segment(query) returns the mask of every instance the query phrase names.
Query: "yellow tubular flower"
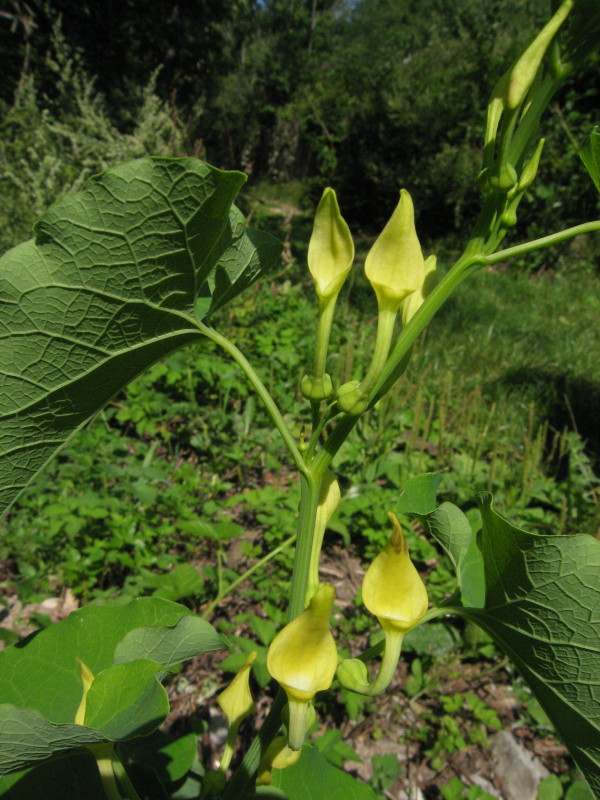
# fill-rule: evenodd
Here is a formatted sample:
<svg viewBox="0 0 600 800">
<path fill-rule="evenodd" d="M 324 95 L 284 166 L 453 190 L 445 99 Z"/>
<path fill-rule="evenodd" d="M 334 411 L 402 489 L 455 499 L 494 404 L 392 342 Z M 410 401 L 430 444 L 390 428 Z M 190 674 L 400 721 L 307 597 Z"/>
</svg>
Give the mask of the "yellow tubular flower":
<svg viewBox="0 0 600 800">
<path fill-rule="evenodd" d="M 249 685 L 250 669 L 257 656 L 257 651 L 250 651 L 246 661 L 227 688 L 217 697 L 217 702 L 227 719 L 230 726 L 239 725 L 244 718 L 252 713 L 254 709 L 254 703 Z"/>
<path fill-rule="evenodd" d="M 406 541 L 399 523 L 394 514 L 390 512 L 389 516 L 394 526 L 394 531 L 387 544 L 371 564 L 365 575 L 362 586 L 363 601 L 368 610 L 377 617 L 384 631 L 394 631 L 404 633 L 411 629 L 426 613 L 428 606 L 428 597 L 426 588 L 409 555 Z"/>
<path fill-rule="evenodd" d="M 309 702 L 317 692 L 328 689 L 333 681 L 338 663 L 336 646 L 329 625 L 329 619 L 335 596 L 335 589 L 330 584 L 320 583 L 307 609 L 279 632 L 270 645 L 267 656 L 267 668 L 270 674 L 287 693 L 290 718 L 288 743 L 291 749 L 298 750 L 302 747 L 306 730 L 306 719 Z"/>
<path fill-rule="evenodd" d="M 225 772 L 231 762 L 238 730 L 242 721 L 254 711 L 254 703 L 250 689 L 249 683 L 251 667 L 257 656 L 257 651 L 251 651 L 243 665 L 227 688 L 217 697 L 217 702 L 227 719 L 229 727 L 223 754 L 219 767 L 220 771 Z"/>
<path fill-rule="evenodd" d="M 317 294 L 321 298 L 329 298 L 338 294 L 351 268 L 354 257 L 354 244 L 347 224 L 341 216 L 335 192 L 332 188 L 326 188 L 319 203 L 315 216 L 312 235 L 309 244 L 307 257 L 309 269 L 313 278 Z"/>
<path fill-rule="evenodd" d="M 424 279 L 425 264 L 414 224 L 414 207 L 409 193 L 403 188 L 400 193 L 400 201 L 387 224 L 366 257 L 365 266 L 365 273 L 376 294 L 380 311 L 386 310 L 396 313 L 401 303 L 408 295 L 421 287 Z"/>
</svg>

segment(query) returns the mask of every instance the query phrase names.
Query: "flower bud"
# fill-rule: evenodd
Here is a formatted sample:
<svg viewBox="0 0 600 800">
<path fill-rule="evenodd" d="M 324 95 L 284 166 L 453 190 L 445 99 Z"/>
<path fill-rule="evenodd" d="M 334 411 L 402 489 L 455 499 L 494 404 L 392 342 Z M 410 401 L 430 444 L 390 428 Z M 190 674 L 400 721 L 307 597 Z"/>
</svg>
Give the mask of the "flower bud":
<svg viewBox="0 0 600 800">
<path fill-rule="evenodd" d="M 541 138 L 538 143 L 534 152 L 530 159 L 524 167 L 519 178 L 517 188 L 518 192 L 525 192 L 532 184 L 535 179 L 538 170 L 542 152 L 545 143 L 545 139 Z"/>
<path fill-rule="evenodd" d="M 94 675 L 87 666 L 81 659 L 77 658 L 76 660 L 80 666 L 80 670 L 83 687 L 82 698 L 76 713 L 74 723 L 80 725 L 85 725 L 85 719 L 87 695 L 94 680 Z"/>
<path fill-rule="evenodd" d="M 569 13 L 573 4 L 573 0 L 565 0 L 558 8 L 553 16 L 516 62 L 510 72 L 508 82 L 505 99 L 505 104 L 508 109 L 517 109 L 525 99 L 532 85 L 547 50 L 558 30 Z"/>
<path fill-rule="evenodd" d="M 336 393 L 336 398 L 339 410 L 353 416 L 359 416 L 366 408 L 368 403 L 368 399 L 362 389 L 360 380 L 351 380 L 339 387 Z"/>
<path fill-rule="evenodd" d="M 328 398 L 333 392 L 332 380 L 329 374 L 323 373 L 320 377 L 316 378 L 314 376 L 306 374 L 301 380 L 301 392 L 304 397 L 312 401 L 320 401 Z"/>
<path fill-rule="evenodd" d="M 336 646 L 329 625 L 329 619 L 335 596 L 335 589 L 327 583 L 320 583 L 310 602 L 308 608 L 280 631 L 270 645 L 267 656 L 267 668 L 270 674 L 287 693 L 290 717 L 289 734 L 289 746 L 295 750 L 300 749 L 304 740 L 309 702 L 317 692 L 328 689 L 333 681 L 338 663 Z"/>
<path fill-rule="evenodd" d="M 275 738 L 268 747 L 260 763 L 257 774 L 256 785 L 271 785 L 271 775 L 272 769 L 283 769 L 296 763 L 300 756 L 300 750 L 292 750 L 288 745 L 287 738 L 283 736 Z"/>
<path fill-rule="evenodd" d="M 421 286 L 424 278 L 424 261 L 414 224 L 414 207 L 409 193 L 403 189 L 400 193 L 400 200 L 390 219 L 368 253 L 365 263 L 365 273 L 376 294 L 380 311 L 384 309 L 397 312 L 402 300 Z"/>
<path fill-rule="evenodd" d="M 377 617 L 384 631 L 407 632 L 425 615 L 428 607 L 427 589 L 410 558 L 405 538 L 397 518 L 390 511 L 389 516 L 395 528 L 388 542 L 366 571 L 362 586 L 363 601 L 368 610 Z"/>
<path fill-rule="evenodd" d="M 421 306 L 429 294 L 435 283 L 436 263 L 436 255 L 431 255 L 425 260 L 424 279 L 423 283 L 419 289 L 409 295 L 402 303 L 401 311 L 402 323 L 405 327 Z"/>
<path fill-rule="evenodd" d="M 337 670 L 337 678 L 342 686 L 353 691 L 363 694 L 369 694 L 369 678 L 366 664 L 361 660 L 357 658 L 349 658 L 342 661 Z"/>
<path fill-rule="evenodd" d="M 351 268 L 354 257 L 354 244 L 347 224 L 340 213 L 335 192 L 332 188 L 326 188 L 319 203 L 315 216 L 312 235 L 309 244 L 307 257 L 309 269 L 313 278 L 317 294 L 321 298 L 329 298 L 338 294 Z"/>
<path fill-rule="evenodd" d="M 254 703 L 249 685 L 250 669 L 257 656 L 257 651 L 251 651 L 243 665 L 227 688 L 217 697 L 217 702 L 226 717 L 231 728 L 238 728 L 243 719 L 251 714 L 254 710 Z"/>
</svg>

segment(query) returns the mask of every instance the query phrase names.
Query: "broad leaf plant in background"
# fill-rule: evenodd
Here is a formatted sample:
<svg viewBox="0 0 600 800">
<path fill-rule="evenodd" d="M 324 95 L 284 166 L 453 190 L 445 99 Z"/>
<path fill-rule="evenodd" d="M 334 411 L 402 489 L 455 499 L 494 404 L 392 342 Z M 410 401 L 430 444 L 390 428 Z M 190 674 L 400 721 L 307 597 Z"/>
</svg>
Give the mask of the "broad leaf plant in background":
<svg viewBox="0 0 600 800">
<path fill-rule="evenodd" d="M 478 536 L 456 505 L 435 502 L 438 474 L 414 476 L 390 515 L 389 541 L 367 570 L 362 589 L 363 602 L 384 633 L 380 643 L 354 659 L 339 659 L 330 620 L 336 592 L 318 577 L 323 533 L 341 498 L 333 460 L 358 422 L 394 385 L 406 369 L 414 342 L 455 288 L 477 270 L 600 228 L 597 220 L 501 250 L 501 242 L 517 222 L 519 202 L 535 178 L 545 141 L 537 135 L 542 115 L 554 94 L 600 37 L 600 9 L 596 0 L 565 0 L 525 51 L 495 85 L 488 108 L 479 186 L 482 209 L 462 254 L 441 279 L 433 256 L 424 259 L 415 228 L 412 196 L 403 188 L 396 208 L 366 258 L 365 271 L 378 303 L 378 329 L 371 362 L 357 379 L 336 388 L 327 372 L 329 338 L 337 298 L 354 262 L 354 244 L 332 188 L 325 189 L 316 213 L 307 257 L 319 304 L 315 348 L 300 384 L 309 412 L 298 441 L 257 373 L 237 347 L 212 326 L 213 314 L 278 263 L 281 248 L 272 236 L 248 228 L 234 201 L 245 179 L 241 173 L 221 171 L 196 159 L 144 158 L 109 169 L 51 207 L 35 225 L 35 238 L 7 252 L 0 261 L 0 510 L 3 514 L 51 458 L 128 382 L 174 349 L 209 339 L 222 348 L 243 371 L 267 411 L 300 476 L 301 496 L 287 624 L 270 644 L 266 667 L 281 687 L 259 732 L 243 757 L 235 752 L 238 726 L 254 710 L 248 682 L 253 653 L 218 701 L 230 724 L 219 770 L 208 770 L 199 765 L 194 733 L 173 740 L 158 730 L 169 710 L 164 682 L 183 660 L 228 645 L 210 624 L 174 602 L 144 597 L 124 605 L 87 607 L 0 653 L 0 791 L 8 798 L 41 798 L 50 785 L 59 785 L 63 798 L 237 798 L 261 796 L 369 798 L 373 791 L 328 764 L 305 740 L 315 696 L 337 682 L 347 690 L 370 696 L 385 692 L 396 670 L 405 633 L 434 618 L 454 613 L 482 627 L 518 668 L 565 743 L 594 795 L 600 799 L 600 542 L 589 535 L 536 535 L 516 528 L 495 510 L 489 494 L 478 496 L 482 525 Z M 456 574 L 456 592 L 437 607 L 429 607 L 426 585 L 412 563 L 398 516 L 417 519 L 448 555 Z M 600 191 L 600 132 L 591 131 L 581 150 L 582 161 Z M 154 780 L 140 777 L 139 764 L 154 765 Z"/>
</svg>

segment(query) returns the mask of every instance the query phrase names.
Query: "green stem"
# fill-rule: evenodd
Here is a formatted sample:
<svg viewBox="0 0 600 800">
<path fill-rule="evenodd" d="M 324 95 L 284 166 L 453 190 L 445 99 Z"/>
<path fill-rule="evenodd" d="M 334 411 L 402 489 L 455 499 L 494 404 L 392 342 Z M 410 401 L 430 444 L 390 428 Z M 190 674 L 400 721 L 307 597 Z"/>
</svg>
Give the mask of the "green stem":
<svg viewBox="0 0 600 800">
<path fill-rule="evenodd" d="M 364 395 L 368 395 L 373 387 L 384 366 L 390 351 L 397 311 L 393 311 L 385 308 L 380 308 L 378 318 L 378 323 L 375 346 L 370 366 L 358 389 Z"/>
<path fill-rule="evenodd" d="M 326 370 L 326 362 L 331 329 L 337 297 L 337 295 L 326 298 L 319 298 L 319 313 L 316 338 L 314 358 L 313 377 L 317 379 L 323 376 Z"/>
<path fill-rule="evenodd" d="M 544 237 L 508 248 L 489 255 L 482 255 L 476 258 L 477 265 L 491 265 L 510 258 L 550 246 L 561 242 L 582 234 L 600 231 L 600 220 L 597 220 L 581 224 L 556 233 L 550 234 Z"/>
<path fill-rule="evenodd" d="M 304 611 L 306 603 L 306 589 L 308 584 L 310 564 L 318 502 L 321 490 L 322 474 L 312 469 L 307 474 L 301 475 L 301 496 L 295 557 L 291 583 L 288 616 L 290 622 Z"/>
<path fill-rule="evenodd" d="M 306 734 L 308 710 L 309 705 L 308 701 L 303 702 L 293 698 L 288 697 L 289 722 L 288 739 L 288 746 L 293 750 L 300 750 L 304 742 Z"/>
<path fill-rule="evenodd" d="M 209 616 L 222 599 L 256 571 L 266 564 L 291 544 L 296 538 L 297 534 L 295 533 L 277 547 L 259 560 L 241 575 L 229 584 L 224 590 L 220 591 L 217 596 L 207 607 L 202 614 L 201 617 L 205 619 Z"/>
<path fill-rule="evenodd" d="M 88 748 L 95 758 L 104 792 L 106 796 L 107 800 L 124 800 L 119 788 L 113 767 L 113 744 L 94 745 Z"/>
<path fill-rule="evenodd" d="M 304 464 L 301 473 L 301 497 L 295 558 L 290 591 L 290 601 L 288 613 L 290 621 L 304 611 L 307 584 L 317 508 L 323 474 L 313 466 L 310 470 Z M 246 789 L 252 784 L 261 761 L 269 745 L 280 729 L 281 723 L 281 712 L 287 700 L 284 690 L 280 690 L 263 725 L 247 751 L 241 764 L 232 777 L 223 796 L 223 800 L 238 800 L 243 796 Z"/>
<path fill-rule="evenodd" d="M 112 764 L 113 770 L 118 782 L 125 794 L 127 800 L 141 800 L 140 797 L 132 783 L 123 764 L 116 754 L 115 753 Z"/>
<path fill-rule="evenodd" d="M 417 338 L 428 325 L 439 309 L 467 275 L 470 267 L 477 262 L 478 256 L 465 254 L 456 263 L 429 295 L 423 304 L 405 328 L 400 332 L 391 354 L 382 371 L 371 396 L 369 407 L 373 406 L 377 400 L 387 392 L 399 377 L 398 370 L 402 365 L 403 358 L 408 352 Z"/>
<path fill-rule="evenodd" d="M 227 734 L 226 740 L 219 767 L 220 770 L 225 773 L 230 765 L 234 751 L 239 727 L 239 723 L 236 725 L 230 725 Z"/>
<path fill-rule="evenodd" d="M 298 470 L 303 474 L 306 470 L 306 466 L 295 440 L 285 422 L 282 415 L 270 394 L 249 362 L 243 354 L 232 342 L 212 328 L 205 325 L 201 322 L 197 322 L 199 330 L 223 349 L 231 356 L 244 372 L 263 403 L 270 417 L 280 434 L 287 448 L 291 455 Z"/>
<path fill-rule="evenodd" d="M 312 462 L 312 469 L 319 474 L 323 474 L 340 448 L 346 440 L 360 417 L 358 416 L 344 415 L 338 422 L 334 429 L 323 445 L 321 449 Z"/>
<path fill-rule="evenodd" d="M 397 631 L 385 631 L 385 645 L 382 658 L 376 678 L 369 684 L 368 691 L 369 695 L 372 696 L 382 693 L 390 684 L 396 671 L 401 652 L 402 642 L 405 634 Z"/>
</svg>

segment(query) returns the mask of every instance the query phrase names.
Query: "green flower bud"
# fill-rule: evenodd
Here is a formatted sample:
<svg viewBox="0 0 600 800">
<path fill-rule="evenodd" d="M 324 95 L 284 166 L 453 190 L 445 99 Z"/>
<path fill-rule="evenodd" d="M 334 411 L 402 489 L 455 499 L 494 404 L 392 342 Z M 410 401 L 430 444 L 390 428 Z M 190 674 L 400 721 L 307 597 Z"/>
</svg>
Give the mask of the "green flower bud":
<svg viewBox="0 0 600 800">
<path fill-rule="evenodd" d="M 304 375 L 301 381 L 301 392 L 304 397 L 312 401 L 320 401 L 328 398 L 333 393 L 333 387 L 330 375 L 326 373 L 317 378 L 310 375 Z"/>
<path fill-rule="evenodd" d="M 425 261 L 425 267 L 424 280 L 422 286 L 414 292 L 409 295 L 402 303 L 401 310 L 402 322 L 405 327 L 421 306 L 435 284 L 436 266 L 436 255 L 431 255 Z"/>
<path fill-rule="evenodd" d="M 532 184 L 536 177 L 543 149 L 545 143 L 545 139 L 540 139 L 536 148 L 531 158 L 523 169 L 519 178 L 517 188 L 520 193 L 525 192 Z"/>
<path fill-rule="evenodd" d="M 212 800 L 213 798 L 217 798 L 221 795 L 226 783 L 226 777 L 224 771 L 219 769 L 217 770 L 211 770 L 206 773 L 203 780 L 202 785 L 201 800 Z"/>
<path fill-rule="evenodd" d="M 400 193 L 400 200 L 390 219 L 368 253 L 365 263 L 365 273 L 376 294 L 380 311 L 384 309 L 396 312 L 404 299 L 412 292 L 416 291 L 422 284 L 424 276 L 424 261 L 414 224 L 414 207 L 409 193 L 403 189 Z"/>
<path fill-rule="evenodd" d="M 394 531 L 387 544 L 374 560 L 366 572 L 362 586 L 363 601 L 368 610 L 377 617 L 384 631 L 407 632 L 425 615 L 428 607 L 428 597 L 426 588 L 409 555 L 406 541 L 399 523 L 394 514 L 390 512 L 389 516 L 394 526 Z"/>
<path fill-rule="evenodd" d="M 545 139 L 540 140 L 531 158 L 523 169 L 517 184 L 514 188 L 514 190 L 509 196 L 509 201 L 501 217 L 501 223 L 504 228 L 509 228 L 515 226 L 517 221 L 517 208 L 525 192 L 532 184 L 536 176 Z"/>
<path fill-rule="evenodd" d="M 333 681 L 338 663 L 336 646 L 329 625 L 329 619 L 335 596 L 335 589 L 327 583 L 320 583 L 310 602 L 308 608 L 279 632 L 270 645 L 267 656 L 267 668 L 270 674 L 287 693 L 290 717 L 289 736 L 289 746 L 296 751 L 302 747 L 306 730 L 308 706 L 316 692 L 328 689 Z"/>
<path fill-rule="evenodd" d="M 363 694 L 369 694 L 369 680 L 367 667 L 365 663 L 357 658 L 351 658 L 349 659 L 344 659 L 338 668 L 337 673 L 337 677 L 341 685 L 350 690 Z"/>
<path fill-rule="evenodd" d="M 360 381 L 356 380 L 352 380 L 339 387 L 336 393 L 336 398 L 339 409 L 344 412 L 353 416 L 358 416 L 366 409 L 368 402 L 368 398 L 362 390 Z"/>
<path fill-rule="evenodd" d="M 227 688 L 217 697 L 217 702 L 227 719 L 230 727 L 238 727 L 244 718 L 254 712 L 254 703 L 249 685 L 250 671 L 252 665 L 256 659 L 257 651 L 251 651 L 243 665 Z"/>
<path fill-rule="evenodd" d="M 494 170 L 490 170 L 487 177 L 488 183 L 491 189 L 502 192 L 508 192 L 517 184 L 518 180 L 515 168 L 507 162 L 503 162 Z"/>
<path fill-rule="evenodd" d="M 354 257 L 354 244 L 347 224 L 341 216 L 335 192 L 332 188 L 326 188 L 319 203 L 315 216 L 312 235 L 309 244 L 307 257 L 309 269 L 313 278 L 317 294 L 321 298 L 329 298 L 338 294 L 351 268 Z"/>
<path fill-rule="evenodd" d="M 572 8 L 573 0 L 565 0 L 559 7 L 553 16 L 534 40 L 515 63 L 509 75 L 505 98 L 505 104 L 507 109 L 517 109 L 525 99 L 532 85 L 547 50 L 557 32 Z"/>
</svg>

